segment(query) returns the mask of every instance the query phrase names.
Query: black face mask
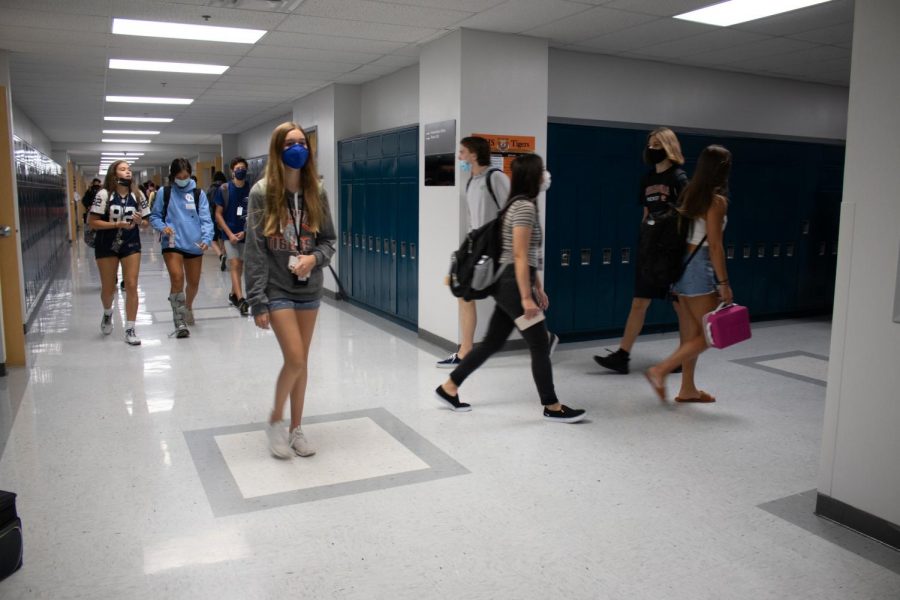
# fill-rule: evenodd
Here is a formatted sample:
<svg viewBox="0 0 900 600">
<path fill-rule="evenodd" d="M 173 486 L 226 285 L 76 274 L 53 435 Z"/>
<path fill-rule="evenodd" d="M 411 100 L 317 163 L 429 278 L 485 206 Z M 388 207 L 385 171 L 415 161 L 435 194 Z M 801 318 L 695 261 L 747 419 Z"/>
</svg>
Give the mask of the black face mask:
<svg viewBox="0 0 900 600">
<path fill-rule="evenodd" d="M 130 179 L 118 178 L 118 182 L 117 180 L 118 185 L 126 187 L 130 187 L 132 183 L 132 179 Z"/>
<path fill-rule="evenodd" d="M 654 165 L 666 160 L 668 156 L 665 149 L 661 148 L 656 149 L 652 148 L 647 148 L 644 155 L 645 161 L 649 164 Z"/>
</svg>

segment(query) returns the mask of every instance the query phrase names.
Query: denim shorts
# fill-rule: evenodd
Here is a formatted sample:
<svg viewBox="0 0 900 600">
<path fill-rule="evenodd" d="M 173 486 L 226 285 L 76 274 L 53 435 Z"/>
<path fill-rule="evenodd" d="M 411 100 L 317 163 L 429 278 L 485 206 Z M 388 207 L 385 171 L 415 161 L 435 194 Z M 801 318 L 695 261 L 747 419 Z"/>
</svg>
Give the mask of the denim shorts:
<svg viewBox="0 0 900 600">
<path fill-rule="evenodd" d="M 317 299 L 303 300 L 279 299 L 271 299 L 269 302 L 269 311 L 272 312 L 285 309 L 302 310 L 314 310 L 320 308 L 320 299 L 316 298 Z"/>
<path fill-rule="evenodd" d="M 672 291 L 676 294 L 690 297 L 707 295 L 716 292 L 716 281 L 714 269 L 709 257 L 709 248 L 705 246 L 700 248 L 696 255 L 688 264 L 682 276 L 674 285 Z M 684 259 L 687 260 L 690 256 L 689 252 Z"/>
</svg>

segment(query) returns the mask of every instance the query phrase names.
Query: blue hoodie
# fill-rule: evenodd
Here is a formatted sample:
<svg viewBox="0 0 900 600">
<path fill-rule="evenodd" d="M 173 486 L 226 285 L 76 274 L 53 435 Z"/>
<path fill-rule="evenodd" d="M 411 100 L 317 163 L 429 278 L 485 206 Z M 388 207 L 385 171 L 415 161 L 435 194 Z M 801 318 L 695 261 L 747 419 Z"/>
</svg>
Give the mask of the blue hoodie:
<svg viewBox="0 0 900 600">
<path fill-rule="evenodd" d="M 196 184 L 192 181 L 183 189 L 175 185 L 171 185 L 171 197 L 168 203 L 166 218 L 163 222 L 164 187 L 160 189 L 156 195 L 150 218 L 150 225 L 159 232 L 170 226 L 175 232 L 173 247 L 186 253 L 198 255 L 204 253 L 197 245 L 201 243 L 210 244 L 213 236 L 213 227 L 208 202 L 204 190 L 195 190 Z M 160 239 L 163 250 L 169 248 L 169 236 L 162 234 Z"/>
</svg>

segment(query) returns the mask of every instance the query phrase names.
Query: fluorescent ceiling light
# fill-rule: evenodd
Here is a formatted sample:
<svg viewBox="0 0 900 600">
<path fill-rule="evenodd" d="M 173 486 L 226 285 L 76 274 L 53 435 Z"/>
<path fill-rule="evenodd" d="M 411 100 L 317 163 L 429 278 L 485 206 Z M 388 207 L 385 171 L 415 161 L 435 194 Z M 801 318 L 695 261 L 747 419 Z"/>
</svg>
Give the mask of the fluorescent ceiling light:
<svg viewBox="0 0 900 600">
<path fill-rule="evenodd" d="M 194 63 L 165 62 L 133 60 L 110 59 L 109 64 L 110 69 L 136 70 L 143 71 L 156 71 L 178 73 L 209 74 L 221 75 L 230 67 L 223 65 L 200 64 Z"/>
<path fill-rule="evenodd" d="M 132 153 L 127 151 L 120 151 L 118 152 L 101 152 L 101 156 L 105 156 L 115 157 L 134 156 L 136 157 L 145 155 L 143 152 L 136 152 Z"/>
<path fill-rule="evenodd" d="M 674 16 L 674 18 L 725 27 L 803 8 L 827 2 L 832 0 L 731 0 L 693 11 Z"/>
<path fill-rule="evenodd" d="M 142 117 L 129 117 L 109 116 L 105 116 L 104 120 L 108 121 L 127 122 L 141 122 L 164 123 L 169 123 L 173 121 L 173 118 Z"/>
<path fill-rule="evenodd" d="M 101 141 L 104 143 L 137 143 L 142 144 L 147 143 L 151 143 L 151 140 L 147 139 L 146 140 L 140 139 L 111 139 L 103 138 Z"/>
<path fill-rule="evenodd" d="M 135 103 L 158 104 L 167 104 L 188 105 L 192 103 L 194 99 L 182 98 L 156 97 L 126 96 L 106 96 L 106 101 L 109 102 Z"/>
<path fill-rule="evenodd" d="M 113 18 L 112 34 L 167 38 L 182 40 L 193 40 L 253 44 L 268 32 L 264 30 L 164 22 Z"/>
<path fill-rule="evenodd" d="M 139 135 L 156 135 L 160 133 L 160 131 L 146 130 L 110 130 L 104 129 L 101 133 L 108 134 L 116 134 Z"/>
</svg>

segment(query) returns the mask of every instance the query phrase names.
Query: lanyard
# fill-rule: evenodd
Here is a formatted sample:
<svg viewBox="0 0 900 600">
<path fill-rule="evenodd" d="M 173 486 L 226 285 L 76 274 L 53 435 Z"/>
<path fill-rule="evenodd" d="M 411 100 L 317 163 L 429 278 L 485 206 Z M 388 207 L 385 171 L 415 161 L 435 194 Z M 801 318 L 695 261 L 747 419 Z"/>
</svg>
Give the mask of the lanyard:
<svg viewBox="0 0 900 600">
<path fill-rule="evenodd" d="M 294 214 L 292 214 L 292 223 L 293 223 L 296 235 L 297 252 L 301 254 L 301 231 L 303 219 L 303 212 L 298 201 L 298 193 L 295 191 L 293 200 L 294 206 Z M 297 216 L 299 216 L 299 226 L 298 221 Z"/>
</svg>

